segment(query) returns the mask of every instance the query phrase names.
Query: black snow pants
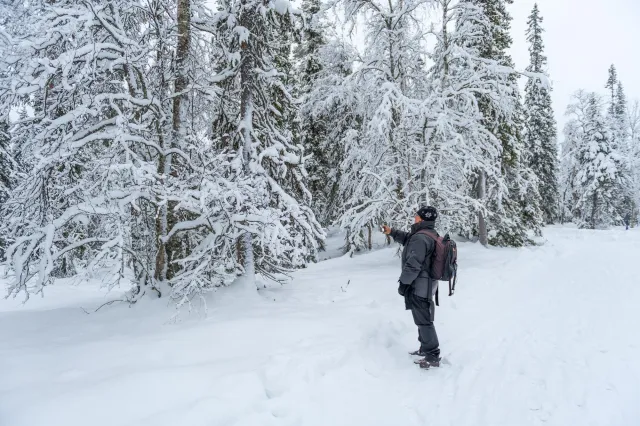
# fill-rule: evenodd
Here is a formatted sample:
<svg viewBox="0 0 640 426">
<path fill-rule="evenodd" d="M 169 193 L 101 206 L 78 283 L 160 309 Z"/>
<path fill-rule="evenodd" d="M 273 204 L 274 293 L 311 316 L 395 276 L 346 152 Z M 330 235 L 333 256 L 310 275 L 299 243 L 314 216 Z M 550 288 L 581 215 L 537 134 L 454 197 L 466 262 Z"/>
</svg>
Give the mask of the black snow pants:
<svg viewBox="0 0 640 426">
<path fill-rule="evenodd" d="M 433 322 L 435 305 L 433 300 L 422 298 L 410 292 L 407 296 L 407 301 L 412 313 L 415 324 L 418 326 L 418 339 L 421 345 L 420 348 L 421 352 L 427 354 L 427 358 L 434 359 L 438 359 L 440 354 L 439 343 L 436 331 Z"/>
</svg>

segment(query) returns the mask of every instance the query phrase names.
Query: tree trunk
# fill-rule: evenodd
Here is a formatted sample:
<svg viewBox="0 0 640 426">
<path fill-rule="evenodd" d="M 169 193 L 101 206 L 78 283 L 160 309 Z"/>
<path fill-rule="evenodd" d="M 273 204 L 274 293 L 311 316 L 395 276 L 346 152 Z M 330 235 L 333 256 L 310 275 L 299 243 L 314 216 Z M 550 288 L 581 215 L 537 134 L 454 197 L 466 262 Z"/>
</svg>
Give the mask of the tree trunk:
<svg viewBox="0 0 640 426">
<path fill-rule="evenodd" d="M 251 160 L 252 144 L 253 104 L 253 74 L 255 59 L 248 44 L 252 42 L 250 35 L 248 39 L 242 43 L 240 77 L 241 95 L 240 116 L 243 156 L 243 165 L 245 174 L 250 174 L 250 170 L 249 165 Z M 245 277 L 247 285 L 255 284 L 255 264 L 251 233 L 247 232 L 244 236 L 243 240 Z M 242 1 L 245 8 L 240 20 L 240 24 L 250 30 L 252 14 L 246 7 L 246 1 Z"/>
<path fill-rule="evenodd" d="M 178 34 L 176 54 L 176 77 L 174 85 L 173 111 L 172 124 L 174 143 L 180 135 L 181 131 L 182 111 L 182 101 L 184 97 L 182 93 L 187 87 L 189 82 L 185 68 L 190 49 L 190 0 L 178 0 L 177 10 L 178 28 Z"/>
<path fill-rule="evenodd" d="M 372 225 L 368 224 L 370 225 L 367 225 L 368 231 L 368 248 L 371 252 L 372 248 Z"/>
<path fill-rule="evenodd" d="M 448 13 L 449 15 L 449 2 L 447 1 L 443 3 L 442 20 L 443 18 L 443 28 L 442 41 L 445 53 L 449 51 L 449 41 L 448 36 L 447 25 L 449 22 Z M 441 84 L 441 88 L 444 90 L 446 87 L 449 74 L 449 55 L 448 53 L 443 56 L 443 72 Z"/>
<path fill-rule="evenodd" d="M 167 149 L 175 147 L 182 134 L 182 123 L 183 91 L 188 87 L 188 79 L 185 69 L 185 65 L 189 54 L 190 46 L 190 0 L 178 0 L 177 7 L 178 30 L 176 56 L 176 76 L 174 84 L 174 95 L 172 105 L 172 133 L 170 142 L 161 145 L 165 152 L 161 153 L 157 171 L 164 176 L 164 185 L 176 171 L 173 167 L 171 154 L 165 154 Z M 177 244 L 175 238 L 173 243 L 164 240 L 170 229 L 177 222 L 172 213 L 175 202 L 168 206 L 165 202 L 161 207 L 156 222 L 156 228 L 158 249 L 155 268 L 154 278 L 161 284 L 173 275 L 168 268 L 173 245 Z"/>
<path fill-rule="evenodd" d="M 593 198 L 593 202 L 591 220 L 591 228 L 595 230 L 596 228 L 597 212 L 596 214 L 597 208 L 597 193 L 598 192 L 594 191 Z"/>
<path fill-rule="evenodd" d="M 167 208 L 166 204 L 161 204 L 159 212 L 155 220 L 157 251 L 155 262 L 155 266 L 154 277 L 156 284 L 160 284 L 166 281 L 167 271 L 167 257 L 166 246 L 163 238 L 167 233 L 167 227 L 168 223 L 167 216 Z M 166 157 L 161 154 L 158 165 L 158 173 L 161 174 L 167 169 L 166 164 Z M 166 174 L 163 179 L 166 180 L 167 176 Z M 158 290 L 160 297 L 162 292 Z"/>
<path fill-rule="evenodd" d="M 486 223 L 484 215 L 482 211 L 478 211 L 478 229 L 479 239 L 480 243 L 484 246 L 488 246 L 488 235 Z M 478 174 L 477 193 L 478 200 L 484 200 L 485 196 L 486 188 L 486 176 L 484 171 L 480 171 Z"/>
</svg>

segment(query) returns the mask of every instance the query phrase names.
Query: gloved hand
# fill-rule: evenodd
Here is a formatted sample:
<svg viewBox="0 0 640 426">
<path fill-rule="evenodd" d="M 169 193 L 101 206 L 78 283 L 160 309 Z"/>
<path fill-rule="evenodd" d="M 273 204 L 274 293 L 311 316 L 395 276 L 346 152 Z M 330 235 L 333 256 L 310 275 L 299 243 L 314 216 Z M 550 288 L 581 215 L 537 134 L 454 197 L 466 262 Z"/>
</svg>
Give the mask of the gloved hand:
<svg viewBox="0 0 640 426">
<path fill-rule="evenodd" d="M 402 296 L 404 297 L 406 293 L 410 287 L 410 285 L 408 285 L 404 284 L 399 281 L 398 293 Z"/>
</svg>

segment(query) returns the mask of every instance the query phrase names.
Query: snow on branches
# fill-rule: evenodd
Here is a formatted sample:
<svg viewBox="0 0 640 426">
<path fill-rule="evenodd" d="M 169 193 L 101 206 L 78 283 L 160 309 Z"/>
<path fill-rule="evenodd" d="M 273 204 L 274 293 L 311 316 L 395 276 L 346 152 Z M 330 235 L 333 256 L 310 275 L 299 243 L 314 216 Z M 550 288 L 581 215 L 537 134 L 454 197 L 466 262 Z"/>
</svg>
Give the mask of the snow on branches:
<svg viewBox="0 0 640 426">
<path fill-rule="evenodd" d="M 57 277 L 71 277 L 77 280 L 100 279 L 110 288 L 123 282 L 131 286 L 129 300 L 134 302 L 144 295 L 169 296 L 181 306 L 196 296 L 254 270 L 238 244 L 248 236 L 254 251 L 257 271 L 274 279 L 309 260 L 322 233 L 305 201 L 303 154 L 284 125 L 278 121 L 291 97 L 279 81 L 281 74 L 264 52 L 252 51 L 260 57 L 248 70 L 253 77 L 253 100 L 241 117 L 237 109 L 228 128 L 214 127 L 223 108 L 240 100 L 227 97 L 237 86 L 245 46 L 264 46 L 262 37 L 275 37 L 277 27 L 269 27 L 278 17 L 270 12 L 287 13 L 293 10 L 287 2 L 253 3 L 253 22 L 264 26 L 264 33 L 249 35 L 250 28 L 236 24 L 246 19 L 234 14 L 245 6 L 215 16 L 198 2 L 178 2 L 177 14 L 172 13 L 174 2 L 139 2 L 135 0 L 110 0 L 98 2 L 34 2 L 28 11 L 30 33 L 21 34 L 21 41 L 6 48 L 12 53 L 3 58 L 0 99 L 5 109 L 28 105 L 34 113 L 16 122 L 13 136 L 17 141 L 22 176 L 3 206 L 3 219 L 15 239 L 7 250 L 10 295 L 39 293 Z M 240 135 L 249 134 L 250 142 L 242 144 Z M 228 144 L 225 129 L 233 133 Z"/>
</svg>

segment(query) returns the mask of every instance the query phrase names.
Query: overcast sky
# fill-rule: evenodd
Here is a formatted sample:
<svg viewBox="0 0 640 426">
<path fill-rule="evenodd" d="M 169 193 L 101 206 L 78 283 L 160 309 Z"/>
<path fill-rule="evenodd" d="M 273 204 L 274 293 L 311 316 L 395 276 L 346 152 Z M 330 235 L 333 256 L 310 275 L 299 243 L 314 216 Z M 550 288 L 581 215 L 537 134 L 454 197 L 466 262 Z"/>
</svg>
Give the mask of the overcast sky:
<svg viewBox="0 0 640 426">
<path fill-rule="evenodd" d="M 526 21 L 536 1 L 544 18 L 543 25 L 546 31 L 544 36 L 545 50 L 549 60 L 549 71 L 553 86 L 553 99 L 555 112 L 559 125 L 558 129 L 560 141 L 565 120 L 564 113 L 572 94 L 579 89 L 599 92 L 604 94 L 609 65 L 615 64 L 629 100 L 640 99 L 640 0 L 517 0 L 509 7 L 513 17 L 512 34 L 514 40 L 512 55 L 519 70 L 528 66 L 528 46 L 525 39 Z"/>
</svg>

